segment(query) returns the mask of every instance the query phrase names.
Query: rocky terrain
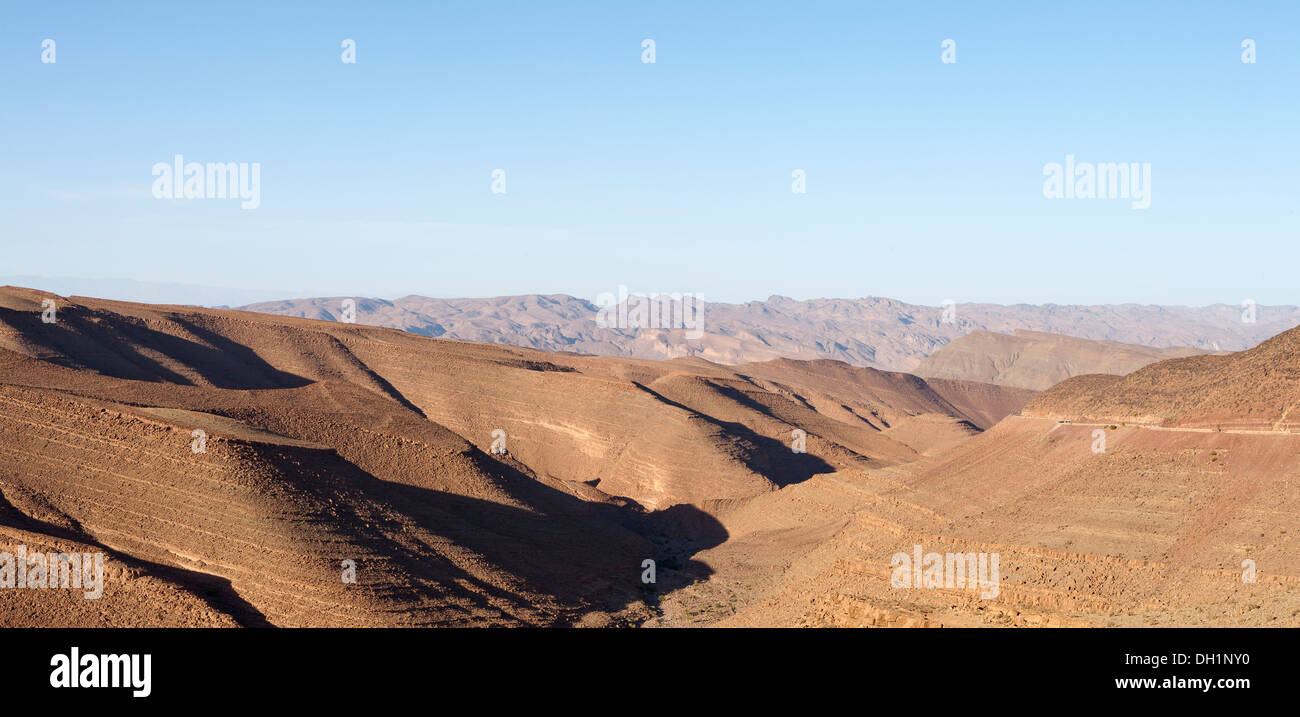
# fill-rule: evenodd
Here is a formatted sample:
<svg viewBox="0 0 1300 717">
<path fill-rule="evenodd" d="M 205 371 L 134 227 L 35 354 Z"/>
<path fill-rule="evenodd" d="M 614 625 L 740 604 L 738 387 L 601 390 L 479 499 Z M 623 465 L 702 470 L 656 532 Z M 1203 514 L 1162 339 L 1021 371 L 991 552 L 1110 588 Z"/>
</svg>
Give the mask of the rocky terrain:
<svg viewBox="0 0 1300 717">
<path fill-rule="evenodd" d="M 1297 401 L 1300 328 L 1245 351 L 1162 360 L 1125 376 L 1077 375 L 1044 392 L 878 370 L 833 360 L 776 358 L 725 365 L 696 356 L 666 360 L 592 356 L 432 338 L 393 329 L 237 311 L 125 303 L 7 288 L 0 291 L 0 548 L 105 553 L 104 596 L 92 601 L 66 590 L 0 590 L 0 625 L 371 626 L 977 626 L 1300 625 L 1300 437 L 1286 421 Z M 899 583 L 898 557 L 915 553 L 997 558 L 997 579 L 987 585 L 932 583 L 918 561 L 917 585 Z M 42 320 L 43 301 L 58 307 L 52 322 Z"/>
<path fill-rule="evenodd" d="M 526 349 L 432 339 L 395 330 L 245 313 L 61 297 L 8 287 L 0 301 L 0 542 L 86 546 L 107 553 L 111 572 L 103 601 L 89 606 L 62 593 L 0 590 L 0 624 L 42 624 L 56 614 L 63 624 L 413 625 L 568 624 L 637 621 L 647 614 L 640 564 L 647 558 L 663 561 L 665 578 L 708 569 L 689 560 L 692 551 L 725 538 L 707 507 L 771 492 L 824 472 L 899 464 L 974 433 L 1022 404 L 1028 393 L 945 383 L 942 394 L 917 377 L 838 364 L 782 362 L 727 368 L 696 358 L 664 362 L 548 354 Z M 340 565 L 347 559 L 358 565 L 356 584 L 342 582 Z M 45 300 L 57 302 L 53 323 L 41 320 Z M 195 452 L 195 430 L 204 432 L 204 451 Z M 797 429 L 807 452 L 792 451 Z"/>
<path fill-rule="evenodd" d="M 1156 363 L 1124 376 L 1081 376 L 1065 381 L 1034 401 L 1027 409 L 1035 416 L 1081 420 L 1092 418 L 1184 428 L 1259 430 L 1268 432 L 1289 431 L 1300 424 L 1295 409 L 1300 393 L 1300 332 L 1291 329 L 1250 349 L 1223 356 L 1198 356 Z"/>
</svg>

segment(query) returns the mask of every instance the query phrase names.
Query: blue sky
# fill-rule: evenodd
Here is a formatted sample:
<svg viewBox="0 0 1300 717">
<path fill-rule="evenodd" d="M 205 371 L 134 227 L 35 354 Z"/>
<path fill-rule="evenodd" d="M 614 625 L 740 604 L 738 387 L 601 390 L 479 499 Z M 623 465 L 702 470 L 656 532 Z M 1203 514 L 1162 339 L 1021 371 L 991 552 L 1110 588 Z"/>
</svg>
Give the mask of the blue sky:
<svg viewBox="0 0 1300 717">
<path fill-rule="evenodd" d="M 273 295 L 477 296 L 564 292 L 587 298 L 618 290 L 700 293 L 708 300 L 881 296 L 934 305 L 944 300 L 1045 303 L 1300 303 L 1300 2 L 1001 4 L 997 13 L 972 3 L 698 3 L 125 3 L 4 3 L 0 26 L 0 275 L 104 277 L 258 290 Z M 189 161 L 261 163 L 261 207 L 242 211 L 237 200 L 155 200 L 151 167 L 180 153 Z M 1126 201 L 1044 199 L 1042 167 L 1069 154 L 1084 162 L 1151 163 L 1152 207 L 1134 211 Z M 791 193 L 791 171 L 807 172 L 807 194 Z M 506 169 L 506 194 L 491 193 L 491 172 Z M 340 62 L 344 38 L 356 40 L 356 64 Z M 941 42 L 956 41 L 957 63 L 941 63 Z M 1245 37 L 1256 41 L 1257 63 L 1240 61 Z M 56 63 L 40 62 L 44 38 L 56 41 Z M 656 41 L 656 63 L 640 62 L 645 37 Z"/>
</svg>

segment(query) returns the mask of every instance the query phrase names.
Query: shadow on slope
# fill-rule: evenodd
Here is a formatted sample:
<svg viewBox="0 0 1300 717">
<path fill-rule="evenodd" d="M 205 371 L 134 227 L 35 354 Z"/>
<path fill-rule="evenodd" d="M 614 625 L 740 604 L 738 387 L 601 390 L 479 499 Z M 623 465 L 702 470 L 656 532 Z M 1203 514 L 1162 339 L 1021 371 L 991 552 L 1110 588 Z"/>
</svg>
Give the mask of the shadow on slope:
<svg viewBox="0 0 1300 717">
<path fill-rule="evenodd" d="M 141 319 L 75 305 L 67 305 L 59 309 L 56 323 L 43 323 L 39 313 L 0 308 L 0 320 L 31 344 L 47 353 L 38 357 L 55 364 L 124 379 L 197 385 L 195 378 L 219 388 L 249 389 L 298 387 L 310 383 L 309 379 L 276 369 L 249 348 L 180 320 L 174 323 L 201 336 L 209 345 L 154 329 Z M 139 347 L 148 347 L 148 356 Z"/>
<path fill-rule="evenodd" d="M 722 420 L 696 410 L 685 404 L 673 400 L 644 385 L 633 382 L 637 387 L 664 403 L 698 416 L 724 430 L 730 435 L 754 446 L 756 450 L 741 452 L 737 457 L 748 469 L 766 478 L 779 488 L 805 481 L 815 475 L 835 472 L 835 468 L 820 458 L 807 453 L 794 453 L 788 445 L 776 439 L 761 435 L 742 423 Z M 767 409 L 734 391 L 735 395 L 726 396 L 745 407 L 767 415 Z"/>
</svg>

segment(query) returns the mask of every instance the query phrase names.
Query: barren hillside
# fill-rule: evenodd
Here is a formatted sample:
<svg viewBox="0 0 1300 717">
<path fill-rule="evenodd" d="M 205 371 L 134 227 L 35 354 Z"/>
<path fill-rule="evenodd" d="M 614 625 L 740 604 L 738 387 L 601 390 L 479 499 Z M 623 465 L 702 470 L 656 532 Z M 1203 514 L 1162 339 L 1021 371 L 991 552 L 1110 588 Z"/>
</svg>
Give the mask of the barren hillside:
<svg viewBox="0 0 1300 717">
<path fill-rule="evenodd" d="M 1020 395 L 998 389 L 958 410 L 914 377 L 837 365 L 739 370 L 693 359 L 666 362 L 547 354 L 520 348 L 438 340 L 389 329 L 235 312 L 60 297 L 9 287 L 0 296 L 0 529 L 5 539 L 86 545 L 107 553 L 119 579 L 105 591 L 128 612 L 102 615 L 80 605 L 33 604 L 31 594 L 0 590 L 0 614 L 6 624 L 31 624 L 51 611 L 86 624 L 401 625 L 566 624 L 642 619 L 647 609 L 639 577 L 642 560 L 656 557 L 680 571 L 708 571 L 688 558 L 693 551 L 726 538 L 702 505 L 743 499 L 851 466 L 881 467 L 909 461 L 954 438 L 950 429 L 916 430 L 892 438 L 889 428 L 914 418 L 967 424 L 1016 407 Z M 359 565 L 355 585 L 339 579 L 344 559 Z M 183 613 L 159 611 L 159 599 L 188 604 Z M 44 299 L 56 301 L 56 321 L 41 321 Z M 806 452 L 791 451 L 796 429 L 803 432 Z M 195 430 L 205 433 L 205 451 L 194 452 Z"/>
<path fill-rule="evenodd" d="M 650 626 L 765 625 L 1299 625 L 1300 612 L 1300 436 L 1283 430 L 1296 388 L 1299 328 L 1237 354 L 1165 360 L 1124 376 L 1077 375 L 1045 392 L 879 371 L 834 361 L 777 359 L 727 366 L 694 357 L 663 361 L 548 353 L 518 347 L 435 339 L 397 330 L 244 312 L 66 298 L 11 287 L 0 293 L 0 547 L 104 552 L 108 559 L 102 603 L 60 591 L 0 590 L 0 625 L 639 625 Z M 997 556 L 1000 572 L 991 592 L 966 585 L 897 585 L 896 558 L 914 551 Z M 45 298 L 59 307 L 53 324 L 40 319 Z M 656 583 L 641 581 L 646 559 L 658 565 Z M 342 580 L 344 561 L 354 561 L 356 582 Z"/>
<path fill-rule="evenodd" d="M 1106 374 L 1123 375 L 1156 361 L 1205 353 L 1201 349 L 1181 348 L 1160 348 L 1078 338 L 1040 332 L 1018 330 L 1011 335 L 982 331 L 975 331 L 944 346 L 921 361 L 913 373 L 928 378 L 957 379 L 1038 390 L 1042 390 L 1073 376 L 1084 374 Z"/>
<path fill-rule="evenodd" d="M 936 626 L 1299 626 L 1300 615 L 1300 436 L 1161 431 L 1134 427 L 1064 424 L 1048 419 L 1009 417 L 987 432 L 910 465 L 855 475 L 821 476 L 778 493 L 763 495 L 718 516 L 730 539 L 695 556 L 714 570 L 708 582 L 684 588 L 668 598 L 662 623 L 679 625 Z M 991 598 L 980 587 L 939 583 L 929 590 L 893 586 L 896 554 L 913 555 L 918 546 L 926 553 L 997 556 L 999 582 Z M 1107 434 L 1105 452 L 1094 452 L 1097 429 Z"/>
<path fill-rule="evenodd" d="M 1123 377 L 1082 376 L 1066 381 L 1037 398 L 1026 408 L 1032 415 L 1065 419 L 1086 418 L 1171 426 L 1292 431 L 1300 392 L 1300 329 L 1291 329 L 1246 351 L 1220 356 L 1198 356 L 1156 363 Z"/>
<path fill-rule="evenodd" d="M 670 596 L 663 620 L 669 624 L 867 626 L 1086 626 L 1199 625 L 1300 626 L 1300 436 L 1273 416 L 1287 416 L 1297 397 L 1300 329 L 1294 329 L 1247 351 L 1225 356 L 1200 356 L 1160 361 L 1125 377 L 1085 375 L 1058 384 L 986 432 L 905 465 L 821 476 L 718 513 L 730 540 L 696 555 L 715 570 L 708 583 L 689 587 Z M 978 588 L 940 584 L 930 589 L 897 589 L 894 556 L 916 552 L 997 556 L 1000 582 L 991 598 Z"/>
</svg>

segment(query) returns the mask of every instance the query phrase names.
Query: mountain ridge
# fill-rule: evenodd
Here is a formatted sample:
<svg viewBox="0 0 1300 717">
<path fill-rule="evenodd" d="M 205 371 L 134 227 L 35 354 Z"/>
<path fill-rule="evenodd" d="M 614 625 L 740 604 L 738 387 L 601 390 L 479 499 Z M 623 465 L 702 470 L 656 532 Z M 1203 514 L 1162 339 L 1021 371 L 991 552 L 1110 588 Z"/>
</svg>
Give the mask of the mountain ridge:
<svg viewBox="0 0 1300 717">
<path fill-rule="evenodd" d="M 965 303 L 946 308 L 917 305 L 882 297 L 798 300 L 776 295 L 766 300 L 737 304 L 703 303 L 703 337 L 692 339 L 683 328 L 616 328 L 597 325 L 597 304 L 565 294 L 533 294 L 479 299 L 441 299 L 412 295 L 393 300 L 349 297 L 322 297 L 253 303 L 239 308 L 246 311 L 338 321 L 344 316 L 341 303 L 350 298 L 356 303 L 356 323 L 400 329 L 427 336 L 522 346 L 550 352 L 571 352 L 658 360 L 692 356 L 731 365 L 781 358 L 838 360 L 852 365 L 911 372 L 938 349 L 976 330 L 1007 334 L 1019 329 L 1156 348 L 1186 347 L 1209 352 L 1243 350 L 1300 323 L 1300 308 L 1288 305 L 1255 307 L 1256 322 L 1245 322 L 1242 308 L 1225 304 L 1196 307 L 1125 304 L 1101 305 L 1008 305 Z"/>
</svg>

